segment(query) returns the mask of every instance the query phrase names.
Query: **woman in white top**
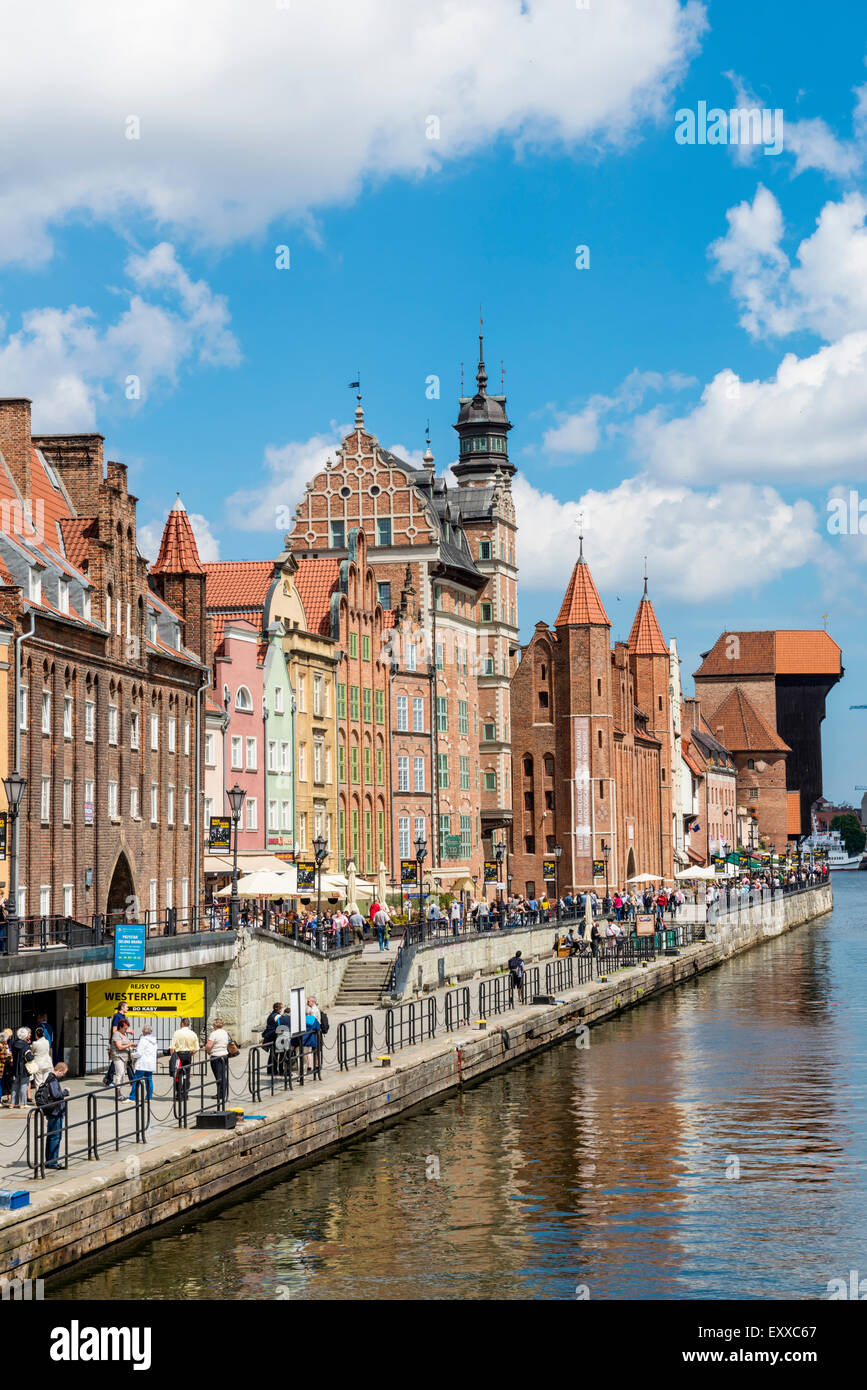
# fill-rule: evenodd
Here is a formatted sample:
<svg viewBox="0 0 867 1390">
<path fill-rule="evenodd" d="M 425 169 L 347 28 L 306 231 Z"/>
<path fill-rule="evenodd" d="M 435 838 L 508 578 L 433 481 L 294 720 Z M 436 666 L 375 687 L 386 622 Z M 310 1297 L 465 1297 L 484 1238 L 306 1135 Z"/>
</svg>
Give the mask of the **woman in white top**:
<svg viewBox="0 0 867 1390">
<path fill-rule="evenodd" d="M 156 1039 L 153 1035 L 152 1026 L 146 1023 L 142 1029 L 142 1033 L 134 1051 L 133 1056 L 135 1067 L 129 1099 L 134 1101 L 137 1081 L 143 1081 L 148 1103 L 153 1099 L 153 1074 L 156 1068 L 158 1051 Z"/>
<path fill-rule="evenodd" d="M 44 1035 L 42 1028 L 38 1026 L 31 1048 L 34 1061 L 39 1069 L 33 1073 L 32 1080 L 38 1088 L 47 1078 L 53 1070 L 53 1062 L 48 1040 Z"/>
<path fill-rule="evenodd" d="M 213 1021 L 212 1032 L 207 1041 L 205 1050 L 209 1056 L 212 1070 L 217 1086 L 217 1099 L 218 1105 L 225 1107 L 228 1097 L 228 1055 L 229 1035 L 224 1026 L 222 1018 L 217 1018 Z"/>
</svg>

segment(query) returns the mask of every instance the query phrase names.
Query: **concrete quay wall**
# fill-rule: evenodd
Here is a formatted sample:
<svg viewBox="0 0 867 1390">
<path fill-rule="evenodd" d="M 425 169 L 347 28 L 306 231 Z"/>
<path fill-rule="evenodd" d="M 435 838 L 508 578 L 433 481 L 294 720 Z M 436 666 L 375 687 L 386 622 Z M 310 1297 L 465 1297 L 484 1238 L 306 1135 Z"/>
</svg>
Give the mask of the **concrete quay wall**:
<svg viewBox="0 0 867 1390">
<path fill-rule="evenodd" d="M 45 1186 L 33 1185 L 31 1207 L 0 1214 L 0 1265 L 8 1276 L 45 1277 L 217 1198 L 224 1197 L 255 1180 L 286 1171 L 397 1118 L 401 1114 L 536 1053 L 571 1035 L 577 1026 L 601 1022 L 761 942 L 831 910 L 831 886 L 781 902 L 768 921 L 747 919 L 746 912 L 718 929 L 716 938 L 647 964 L 583 986 L 552 1006 L 516 1009 L 485 1031 L 469 1026 L 396 1055 L 391 1068 L 362 1067 L 293 1092 L 259 1107 L 265 1118 L 242 1120 L 233 1132 L 183 1131 L 158 1145 L 132 1146 L 118 1159 Z"/>
</svg>

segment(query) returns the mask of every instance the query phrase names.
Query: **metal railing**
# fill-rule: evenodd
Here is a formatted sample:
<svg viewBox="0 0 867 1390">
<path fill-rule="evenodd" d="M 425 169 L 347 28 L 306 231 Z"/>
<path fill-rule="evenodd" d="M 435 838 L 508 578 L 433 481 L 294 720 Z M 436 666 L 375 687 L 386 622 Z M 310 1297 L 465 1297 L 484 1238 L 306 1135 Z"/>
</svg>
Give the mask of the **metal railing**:
<svg viewBox="0 0 867 1390">
<path fill-rule="evenodd" d="M 349 1070 L 350 1066 L 357 1067 L 360 1062 L 371 1062 L 373 1055 L 373 1018 L 371 1013 L 358 1018 L 340 1023 L 337 1032 L 337 1051 L 339 1070 Z"/>
<path fill-rule="evenodd" d="M 546 964 L 545 973 L 545 992 L 549 995 L 563 991 L 574 987 L 574 977 L 573 956 L 559 958 Z"/>
<path fill-rule="evenodd" d="M 470 991 L 468 985 L 449 990 L 445 996 L 444 1006 L 445 1030 L 449 1033 L 458 1027 L 468 1024 L 471 1018 L 470 999 Z"/>
<path fill-rule="evenodd" d="M 414 1001 L 387 1010 L 385 1020 L 385 1050 L 389 1052 L 433 1038 L 436 1034 L 437 1020 L 437 1000 L 435 995 L 430 995 L 427 999 Z"/>
</svg>

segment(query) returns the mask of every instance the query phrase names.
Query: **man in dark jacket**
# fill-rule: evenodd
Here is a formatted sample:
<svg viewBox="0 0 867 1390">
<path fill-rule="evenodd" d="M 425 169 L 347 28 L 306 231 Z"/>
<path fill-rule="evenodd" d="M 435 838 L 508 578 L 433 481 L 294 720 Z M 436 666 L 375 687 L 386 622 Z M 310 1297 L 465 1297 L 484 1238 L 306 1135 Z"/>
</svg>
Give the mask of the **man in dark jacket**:
<svg viewBox="0 0 867 1390">
<path fill-rule="evenodd" d="M 61 1166 L 58 1160 L 66 1106 L 66 1099 L 70 1093 L 60 1085 L 68 1070 L 66 1063 L 58 1062 L 44 1084 L 48 1094 L 40 1087 L 39 1107 L 45 1115 L 47 1122 L 45 1168 L 57 1169 Z"/>
<path fill-rule="evenodd" d="M 522 957 L 522 953 L 519 949 L 508 962 L 509 976 L 509 1000 L 511 1005 L 513 1001 L 515 988 L 518 990 L 520 1000 L 523 996 L 523 987 L 525 966 Z"/>
<path fill-rule="evenodd" d="M 272 1007 L 272 1012 L 268 1015 L 262 1037 L 262 1045 L 271 1049 L 276 1037 L 278 1022 L 284 1006 L 279 1002 L 275 1002 Z M 273 1050 L 269 1050 L 267 1069 L 270 1075 L 273 1069 Z"/>
</svg>

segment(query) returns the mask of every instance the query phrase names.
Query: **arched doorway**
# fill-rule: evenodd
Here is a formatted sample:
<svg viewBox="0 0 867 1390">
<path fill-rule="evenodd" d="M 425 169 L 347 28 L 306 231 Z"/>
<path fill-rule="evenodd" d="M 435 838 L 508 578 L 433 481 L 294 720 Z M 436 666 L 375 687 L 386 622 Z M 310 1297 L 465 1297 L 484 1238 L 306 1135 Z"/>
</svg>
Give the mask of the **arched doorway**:
<svg viewBox="0 0 867 1390">
<path fill-rule="evenodd" d="M 626 871 L 627 889 L 629 886 L 629 880 L 636 875 L 636 864 L 634 851 L 631 847 L 628 854 Z"/>
<path fill-rule="evenodd" d="M 130 899 L 135 899 L 135 890 L 131 868 L 125 853 L 121 851 L 115 865 L 108 894 L 106 911 L 109 916 L 113 915 L 118 916 L 127 911 L 132 905 Z"/>
</svg>

